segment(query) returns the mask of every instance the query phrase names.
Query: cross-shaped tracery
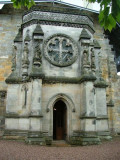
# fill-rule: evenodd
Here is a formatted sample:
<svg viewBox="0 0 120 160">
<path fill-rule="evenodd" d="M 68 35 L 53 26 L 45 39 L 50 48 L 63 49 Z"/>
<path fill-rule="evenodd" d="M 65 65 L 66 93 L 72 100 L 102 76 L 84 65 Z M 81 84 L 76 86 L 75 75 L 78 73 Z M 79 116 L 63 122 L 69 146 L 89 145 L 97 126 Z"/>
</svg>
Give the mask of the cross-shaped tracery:
<svg viewBox="0 0 120 160">
<path fill-rule="evenodd" d="M 59 66 L 67 66 L 71 64 L 75 61 L 75 58 L 77 54 L 77 47 L 75 43 L 74 43 L 72 39 L 71 40 L 68 36 L 64 36 L 59 34 L 60 35 L 54 36 L 53 37 L 48 39 L 45 44 L 45 57 L 53 64 Z"/>
</svg>

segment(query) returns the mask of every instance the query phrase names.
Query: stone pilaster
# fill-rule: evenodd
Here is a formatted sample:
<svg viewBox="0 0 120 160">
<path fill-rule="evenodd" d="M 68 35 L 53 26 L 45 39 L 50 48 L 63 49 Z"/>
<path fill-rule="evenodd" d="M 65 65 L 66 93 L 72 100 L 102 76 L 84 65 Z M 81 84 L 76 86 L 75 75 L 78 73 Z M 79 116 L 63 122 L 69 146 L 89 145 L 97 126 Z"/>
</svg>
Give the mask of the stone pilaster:
<svg viewBox="0 0 120 160">
<path fill-rule="evenodd" d="M 42 92 L 42 80 L 40 79 L 34 79 L 33 82 L 32 99 L 31 110 L 31 115 L 34 116 L 42 116 L 41 104 L 42 98 L 41 96 Z"/>
<path fill-rule="evenodd" d="M 107 85 L 106 82 L 102 80 L 103 81 L 96 81 L 94 84 L 95 88 L 96 100 L 96 130 L 100 138 L 109 139 L 111 139 L 109 131 L 108 120 L 107 106 L 106 103 L 106 89 Z"/>
</svg>

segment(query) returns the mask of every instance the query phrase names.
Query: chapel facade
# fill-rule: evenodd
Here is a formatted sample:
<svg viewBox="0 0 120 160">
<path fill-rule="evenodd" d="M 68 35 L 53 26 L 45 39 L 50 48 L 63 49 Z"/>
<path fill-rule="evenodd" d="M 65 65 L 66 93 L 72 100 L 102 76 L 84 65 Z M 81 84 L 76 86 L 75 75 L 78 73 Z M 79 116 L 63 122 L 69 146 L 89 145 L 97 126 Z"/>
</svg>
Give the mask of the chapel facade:
<svg viewBox="0 0 120 160">
<path fill-rule="evenodd" d="M 119 133 L 119 128 L 115 127 L 113 117 L 115 113 L 113 110 L 115 108 L 114 101 L 117 103 L 114 98 L 115 80 L 118 85 L 118 80 L 116 72 L 116 68 L 114 60 L 114 56 L 112 51 L 112 47 L 109 43 L 108 39 L 104 37 L 103 30 L 96 23 L 95 14 L 92 15 L 94 19 L 90 18 L 89 14 L 84 14 L 77 10 L 71 13 L 67 8 L 61 10 L 60 8 L 51 6 L 44 7 L 36 6 L 22 16 L 22 22 L 14 39 L 13 40 L 14 42 L 11 57 L 11 72 L 6 78 L 5 82 L 7 86 L 6 89 L 7 94 L 6 98 L 5 121 L 5 125 L 3 137 L 6 139 L 18 137 L 18 139 L 24 139 L 27 143 L 44 145 L 50 143 L 54 140 L 65 140 L 72 144 L 82 145 L 93 144 L 99 144 L 102 139 L 111 139 L 111 135 Z"/>
</svg>

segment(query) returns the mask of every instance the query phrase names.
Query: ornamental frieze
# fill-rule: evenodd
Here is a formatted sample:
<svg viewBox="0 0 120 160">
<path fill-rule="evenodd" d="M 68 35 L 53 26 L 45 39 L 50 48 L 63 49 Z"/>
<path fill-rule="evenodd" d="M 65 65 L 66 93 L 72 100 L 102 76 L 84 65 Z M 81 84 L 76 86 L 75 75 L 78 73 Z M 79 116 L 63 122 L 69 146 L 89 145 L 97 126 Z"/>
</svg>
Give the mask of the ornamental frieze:
<svg viewBox="0 0 120 160">
<path fill-rule="evenodd" d="M 93 23 L 89 17 L 85 15 L 79 15 L 63 14 L 58 13 L 44 12 L 38 11 L 34 11 L 28 14 L 23 16 L 23 24 L 28 22 L 34 19 L 34 20 L 37 19 L 45 21 L 63 22 L 66 23 L 64 22 L 79 24 L 85 24 L 89 25 L 93 30 Z"/>
<path fill-rule="evenodd" d="M 67 27 L 81 28 L 85 28 L 89 30 L 93 35 L 95 31 L 94 30 L 94 29 L 89 26 L 90 25 L 84 24 L 71 23 L 65 22 L 59 22 L 45 21 L 40 20 L 36 19 L 34 21 L 34 19 L 26 23 L 22 24 L 22 27 L 23 29 L 31 25 L 36 24 L 49 25 Z"/>
</svg>

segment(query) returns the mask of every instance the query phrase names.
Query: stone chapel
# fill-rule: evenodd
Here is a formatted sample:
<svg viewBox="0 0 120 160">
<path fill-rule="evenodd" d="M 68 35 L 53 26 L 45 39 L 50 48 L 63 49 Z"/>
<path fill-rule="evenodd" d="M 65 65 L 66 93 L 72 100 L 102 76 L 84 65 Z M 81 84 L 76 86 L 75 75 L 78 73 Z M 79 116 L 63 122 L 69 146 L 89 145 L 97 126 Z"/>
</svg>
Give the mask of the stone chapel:
<svg viewBox="0 0 120 160">
<path fill-rule="evenodd" d="M 11 4 L 5 6 L 0 12 L 0 76 L 0 107 L 1 127 L 4 131 L 2 135 L 4 139 L 21 139 L 30 144 L 38 144 L 43 145 L 50 144 L 55 140 L 64 140 L 73 145 L 78 145 L 99 144 L 102 139 L 111 139 L 111 135 L 116 135 L 120 133 L 120 79 L 117 75 L 116 65 L 114 59 L 115 51 L 112 50 L 113 46 L 109 44 L 109 40 L 105 34 L 103 29 L 98 22 L 98 15 L 89 11 L 80 10 L 76 8 L 70 8 L 61 4 L 44 3 L 42 6 L 41 3 L 28 11 L 18 10 L 13 9 Z"/>
</svg>

